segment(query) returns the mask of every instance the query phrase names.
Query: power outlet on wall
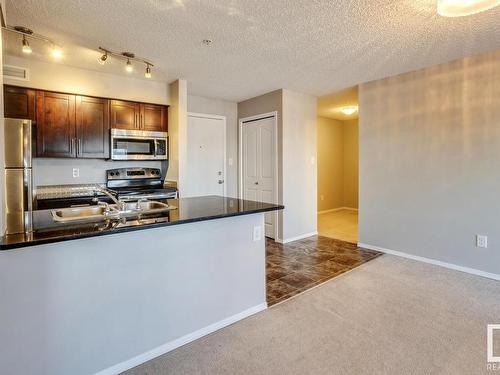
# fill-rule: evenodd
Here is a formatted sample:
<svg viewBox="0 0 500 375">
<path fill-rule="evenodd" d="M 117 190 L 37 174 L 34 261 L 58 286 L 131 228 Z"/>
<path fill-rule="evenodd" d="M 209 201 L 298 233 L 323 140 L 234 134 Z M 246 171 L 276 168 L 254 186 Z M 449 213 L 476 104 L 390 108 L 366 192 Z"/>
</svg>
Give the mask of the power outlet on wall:
<svg viewBox="0 0 500 375">
<path fill-rule="evenodd" d="M 488 239 L 486 235 L 476 235 L 476 247 L 483 248 L 487 248 L 488 246 Z"/>
<path fill-rule="evenodd" d="M 320 200 L 323 201 L 324 201 L 324 195 L 320 195 Z"/>
<path fill-rule="evenodd" d="M 73 168 L 72 170 L 72 174 L 73 178 L 78 178 L 80 176 L 79 172 L 79 168 Z"/>
<path fill-rule="evenodd" d="M 253 241 L 260 241 L 262 237 L 262 227 L 260 226 L 255 226 L 253 229 Z"/>
</svg>

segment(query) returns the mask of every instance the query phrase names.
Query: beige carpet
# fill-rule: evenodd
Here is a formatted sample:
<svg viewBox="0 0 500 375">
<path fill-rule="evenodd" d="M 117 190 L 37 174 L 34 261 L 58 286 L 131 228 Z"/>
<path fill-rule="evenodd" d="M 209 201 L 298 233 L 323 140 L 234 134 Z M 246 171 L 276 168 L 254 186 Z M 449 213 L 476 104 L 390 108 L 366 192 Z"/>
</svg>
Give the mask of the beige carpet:
<svg viewBox="0 0 500 375">
<path fill-rule="evenodd" d="M 474 276 L 388 255 L 384 255 L 326 283 L 285 302 L 128 371 L 126 375 L 139 374 L 301 374 L 463 374 L 500 373 L 486 370 L 486 323 L 500 323 L 500 282 Z"/>
</svg>

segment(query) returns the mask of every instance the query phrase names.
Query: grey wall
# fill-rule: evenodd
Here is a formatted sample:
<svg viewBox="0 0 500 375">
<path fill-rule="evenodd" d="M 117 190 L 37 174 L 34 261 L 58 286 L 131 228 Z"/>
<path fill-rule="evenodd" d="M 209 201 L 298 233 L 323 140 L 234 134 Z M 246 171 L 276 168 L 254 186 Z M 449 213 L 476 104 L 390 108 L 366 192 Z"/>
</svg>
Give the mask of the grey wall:
<svg viewBox="0 0 500 375">
<path fill-rule="evenodd" d="M 500 49 L 493 52 L 366 84 L 360 85 L 360 197 L 359 228 L 360 242 L 492 273 L 500 275 Z M 489 235 L 489 247 L 485 249 L 475 247 L 475 234 Z"/>
<path fill-rule="evenodd" d="M 264 226 L 263 213 L 222 219 L 71 241 L 0 252 L 0 336 L 3 342 L 0 352 L 1 373 L 31 375 L 89 375 L 114 366 L 158 347 L 168 348 L 172 341 L 248 310 L 265 307 L 265 240 L 252 241 L 253 226 Z M 118 366 L 105 374 L 119 373 L 126 368 Z M 137 359 L 129 364 L 138 365 Z"/>
<path fill-rule="evenodd" d="M 231 197 L 238 197 L 238 129 L 237 112 L 238 110 L 237 103 L 228 101 L 197 96 L 192 95 L 188 95 L 187 104 L 188 112 L 225 116 L 226 118 L 226 174 L 225 178 L 227 190 L 227 195 Z M 229 164 L 229 159 L 232 159 L 232 165 Z"/>
</svg>

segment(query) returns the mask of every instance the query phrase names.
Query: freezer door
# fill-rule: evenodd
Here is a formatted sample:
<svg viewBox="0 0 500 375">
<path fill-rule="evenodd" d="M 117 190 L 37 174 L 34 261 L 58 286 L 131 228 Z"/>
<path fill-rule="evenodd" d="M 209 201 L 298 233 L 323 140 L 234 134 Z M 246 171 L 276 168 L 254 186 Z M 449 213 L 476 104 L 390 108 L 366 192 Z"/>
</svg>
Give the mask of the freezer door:
<svg viewBox="0 0 500 375">
<path fill-rule="evenodd" d="M 32 127 L 31 120 L 12 119 L 6 118 L 5 121 L 4 131 L 5 143 L 5 168 L 31 168 L 32 150 Z"/>
<path fill-rule="evenodd" d="M 6 234 L 25 233 L 32 230 L 32 204 L 33 200 L 32 189 L 32 178 L 31 169 L 5 169 L 6 195 L 6 225 L 7 223 Z"/>
</svg>

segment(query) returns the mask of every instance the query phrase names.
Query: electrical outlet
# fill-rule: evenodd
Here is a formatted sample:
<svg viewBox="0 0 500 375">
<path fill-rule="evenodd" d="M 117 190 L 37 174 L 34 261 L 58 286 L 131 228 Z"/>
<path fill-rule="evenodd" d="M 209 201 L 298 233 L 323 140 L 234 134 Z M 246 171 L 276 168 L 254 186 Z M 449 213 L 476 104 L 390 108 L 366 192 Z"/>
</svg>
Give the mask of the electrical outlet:
<svg viewBox="0 0 500 375">
<path fill-rule="evenodd" d="M 233 159 L 232 158 L 228 158 L 228 165 L 231 166 L 233 165 Z"/>
<path fill-rule="evenodd" d="M 80 176 L 79 173 L 79 168 L 73 168 L 72 173 L 73 178 L 78 178 Z"/>
<path fill-rule="evenodd" d="M 262 237 L 262 227 L 260 226 L 255 226 L 253 229 L 253 241 L 260 241 Z"/>
<path fill-rule="evenodd" d="M 488 239 L 486 235 L 476 235 L 476 247 L 485 248 L 487 248 L 488 244 Z"/>
<path fill-rule="evenodd" d="M 320 195 L 320 200 L 323 201 L 324 201 L 324 195 Z"/>
</svg>

